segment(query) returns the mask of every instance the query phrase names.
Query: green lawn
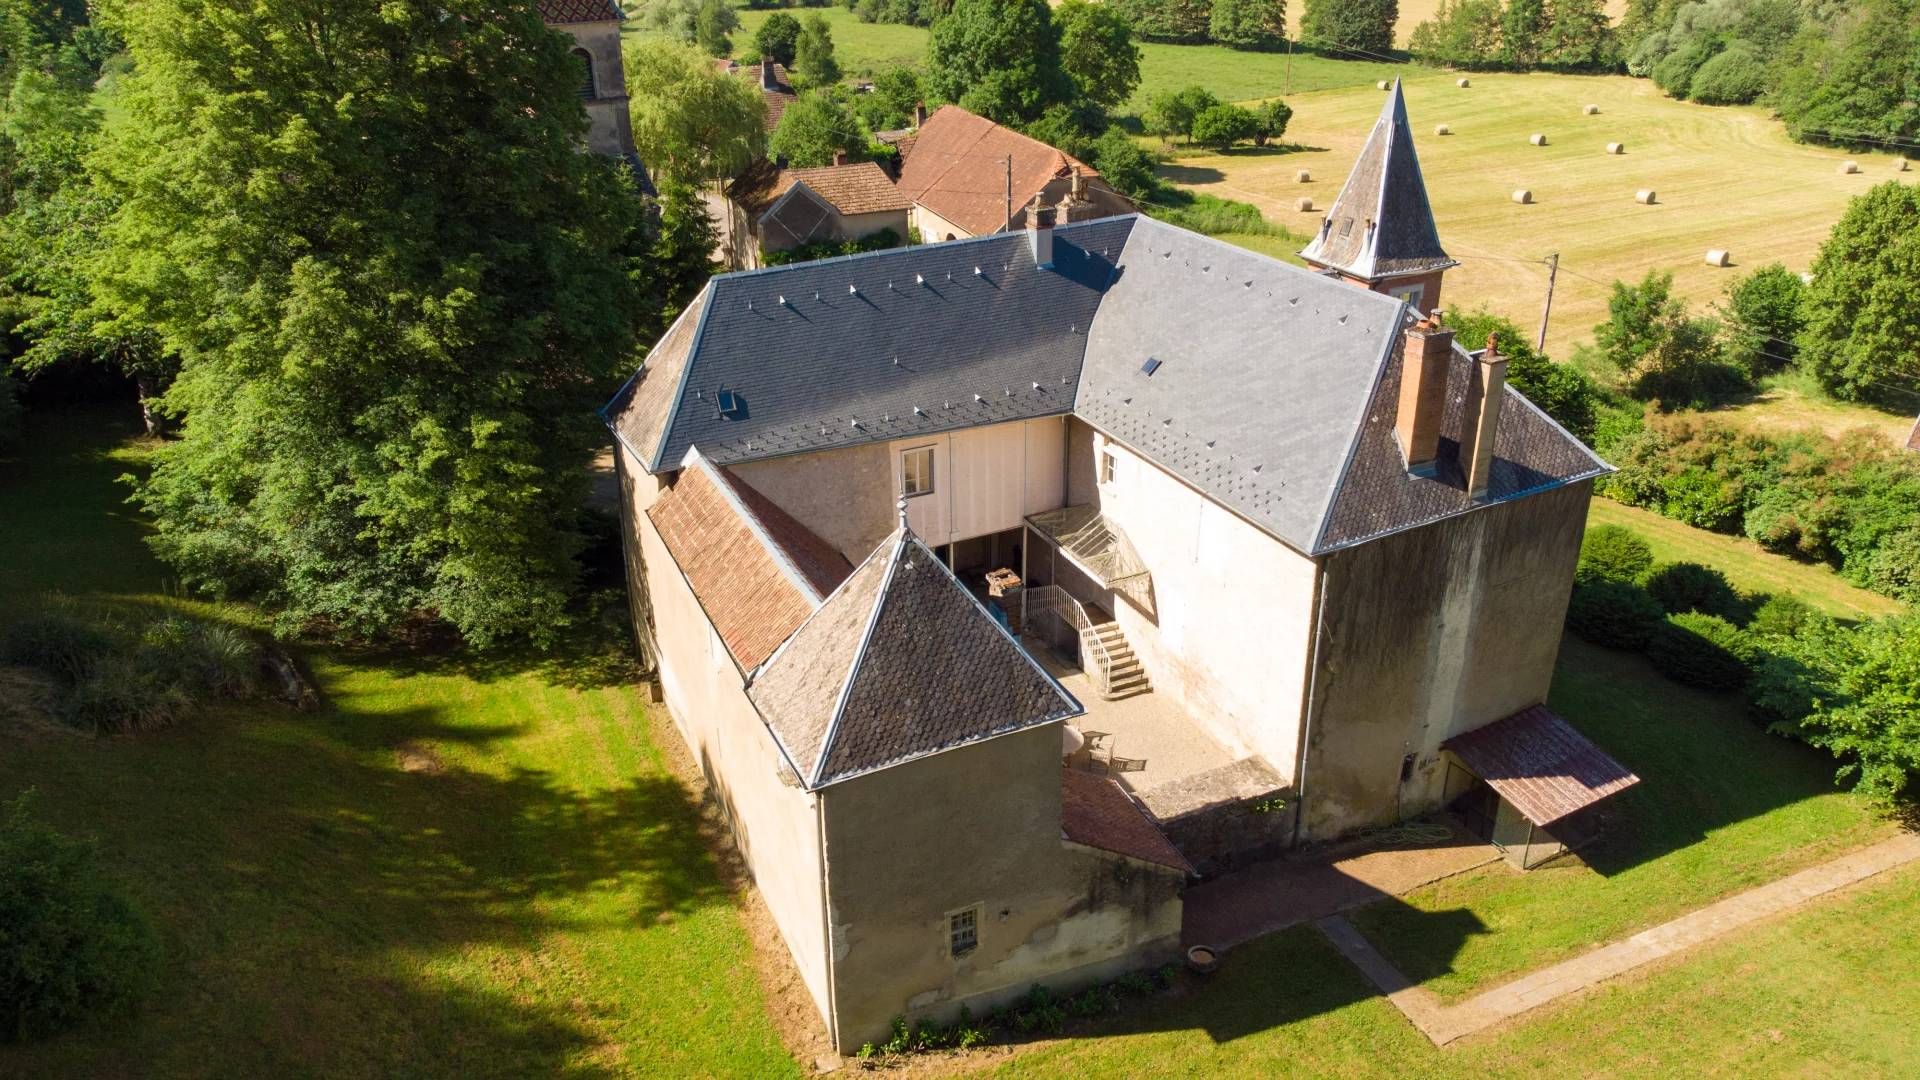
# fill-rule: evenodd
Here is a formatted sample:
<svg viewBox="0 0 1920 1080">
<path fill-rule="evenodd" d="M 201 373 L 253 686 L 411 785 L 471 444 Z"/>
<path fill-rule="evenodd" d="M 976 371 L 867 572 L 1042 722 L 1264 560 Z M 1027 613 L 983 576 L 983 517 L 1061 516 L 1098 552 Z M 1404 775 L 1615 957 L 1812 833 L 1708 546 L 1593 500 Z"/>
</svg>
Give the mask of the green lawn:
<svg viewBox="0 0 1920 1080">
<path fill-rule="evenodd" d="M 101 741 L 55 732 L 0 730 L 0 801 L 35 786 L 43 811 L 65 830 L 98 836 L 107 866 L 157 923 L 167 955 L 161 985 L 136 1017 L 25 1048 L 0 1048 L 0 1076 L 303 1076 L 794 1075 L 765 1014 L 742 921 L 717 869 L 687 789 L 670 774 L 620 662 L 600 652 L 480 660 L 313 650 L 305 654 L 326 704 L 308 715 L 269 706 L 218 709 L 170 731 Z M 47 588 L 124 603 L 173 603 L 113 477 L 143 464 L 125 413 L 37 417 L 29 456 L 0 463 L 0 596 Z"/>
<path fill-rule="evenodd" d="M 1398 902 L 1359 911 L 1353 921 L 1412 978 L 1453 999 L 1689 911 L 1720 897 L 1767 882 L 1887 835 L 1893 828 L 1862 799 L 1835 788 L 1833 759 L 1801 744 L 1768 735 L 1746 716 L 1742 699 L 1683 688 L 1660 677 L 1642 657 L 1599 648 L 1568 635 L 1548 703 L 1641 778 L 1641 783 L 1609 801 L 1605 834 L 1579 856 L 1522 874 L 1498 864 L 1427 887 Z M 1434 932 L 1455 921 L 1467 924 L 1465 933 Z"/>
<path fill-rule="evenodd" d="M 1379 79 L 1431 74 L 1432 69 L 1409 64 L 1388 64 L 1331 59 L 1308 53 L 1258 53 L 1237 51 L 1221 46 L 1142 43 L 1142 82 L 1123 111 L 1138 111 L 1149 94 L 1199 84 L 1226 101 L 1241 101 L 1316 90 L 1371 84 Z M 836 57 L 848 75 L 866 75 L 897 64 L 925 66 L 928 29 L 900 25 L 861 23 L 849 10 L 837 6 L 807 10 L 804 14 L 819 13 L 831 24 Z M 736 53 L 751 47 L 754 32 L 772 14 L 772 10 L 740 10 L 741 29 L 733 36 Z"/>
<path fill-rule="evenodd" d="M 1825 565 L 1806 563 L 1767 551 L 1748 539 L 1705 531 L 1650 511 L 1595 497 L 1589 511 L 1588 526 L 1617 525 L 1631 529 L 1648 541 L 1658 561 L 1693 561 L 1720 569 L 1736 587 L 1746 592 L 1793 595 L 1834 617 L 1853 619 L 1869 618 L 1898 613 L 1904 606 L 1896 600 L 1853 586 Z"/>
<path fill-rule="evenodd" d="M 1808 909 L 1704 947 L 1674 962 L 1633 973 L 1441 1050 L 1431 1045 L 1310 927 L 1297 927 L 1236 950 L 1200 990 L 1073 1037 L 995 1063 L 1004 1075 L 1022 1077 L 1284 1076 L 1288 1077 L 1687 1076 L 1910 1076 L 1920 1055 L 1920 981 L 1911 977 L 1920 957 L 1920 867 L 1909 867 L 1816 903 Z"/>
</svg>

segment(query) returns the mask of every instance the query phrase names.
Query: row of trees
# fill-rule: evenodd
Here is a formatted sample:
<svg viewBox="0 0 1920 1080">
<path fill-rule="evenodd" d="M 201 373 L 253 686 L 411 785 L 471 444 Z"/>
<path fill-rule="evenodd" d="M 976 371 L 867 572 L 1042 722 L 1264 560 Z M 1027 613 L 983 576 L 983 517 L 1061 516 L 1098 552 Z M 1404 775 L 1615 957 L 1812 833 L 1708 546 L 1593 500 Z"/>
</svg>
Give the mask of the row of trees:
<svg viewBox="0 0 1920 1080">
<path fill-rule="evenodd" d="M 1677 681 L 1712 692 L 1744 691 L 1753 716 L 1773 733 L 1825 749 L 1840 762 L 1838 780 L 1879 800 L 1909 796 L 1920 779 L 1920 615 L 1910 614 L 1851 625 L 1820 614 L 1795 598 L 1742 595 L 1712 568 L 1692 563 L 1655 564 L 1647 541 L 1627 529 L 1606 525 L 1586 533 L 1568 613 L 1568 629 L 1598 645 L 1644 652 L 1656 667 Z"/>
<path fill-rule="evenodd" d="M 1287 0 L 1113 0 L 1112 6 L 1127 20 L 1136 35 L 1144 40 L 1174 43 L 1217 43 L 1239 49 L 1274 50 L 1287 45 Z M 1394 32 L 1398 17 L 1398 0 L 1305 0 L 1299 37 L 1303 45 L 1332 52 L 1383 58 L 1395 48 Z"/>
<path fill-rule="evenodd" d="M 1421 60 L 1466 69 L 1512 68 L 1516 69 L 1605 70 L 1619 65 L 1618 43 L 1602 0 L 1494 0 L 1443 0 L 1434 17 L 1414 27 L 1409 43 L 1411 52 Z"/>
<path fill-rule="evenodd" d="M 260 599 L 287 629 L 371 636 L 429 615 L 476 643 L 552 639 L 567 623 L 583 540 L 584 465 L 604 437 L 593 415 L 707 273 L 711 234 L 691 192 L 671 187 L 658 209 L 639 196 L 624 164 L 580 152 L 586 127 L 569 40 L 547 28 L 530 1 L 450 0 L 429 7 L 337 5 L 320 35 L 297 7 L 240 0 L 159 0 L 94 6 L 58 0 L 3 0 L 0 17 L 7 97 L 0 121 L 0 230 L 7 270 L 1 291 L 14 367 L 105 361 L 143 381 L 151 410 L 179 427 L 134 495 L 155 522 L 154 546 L 185 583 L 214 594 Z"/>
</svg>

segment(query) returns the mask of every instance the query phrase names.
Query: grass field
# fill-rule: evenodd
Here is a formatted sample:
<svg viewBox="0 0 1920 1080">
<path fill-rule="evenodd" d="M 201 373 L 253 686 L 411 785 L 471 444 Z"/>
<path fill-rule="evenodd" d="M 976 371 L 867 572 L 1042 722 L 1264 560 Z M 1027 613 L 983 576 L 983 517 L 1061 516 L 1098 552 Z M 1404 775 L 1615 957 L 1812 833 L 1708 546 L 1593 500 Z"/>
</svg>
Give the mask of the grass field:
<svg viewBox="0 0 1920 1080">
<path fill-rule="evenodd" d="M 1796 144 L 1760 109 L 1705 107 L 1668 99 L 1648 80 L 1617 77 L 1475 73 L 1471 89 L 1456 89 L 1452 75 L 1408 78 L 1406 94 L 1423 170 L 1443 242 L 1462 265 L 1448 273 L 1443 304 L 1458 310 L 1486 305 L 1530 328 L 1538 325 L 1546 289 L 1548 253 L 1562 256 L 1547 348 L 1562 359 L 1604 316 L 1609 287 L 1614 280 L 1636 280 L 1650 270 L 1672 271 L 1680 290 L 1704 308 L 1739 275 L 1773 260 L 1804 270 L 1851 197 L 1888 178 L 1920 181 L 1920 173 L 1895 174 L 1889 155 L 1856 155 L 1862 174 L 1838 175 L 1839 151 Z M 1371 84 L 1292 97 L 1295 116 L 1286 137 L 1304 149 L 1286 154 L 1243 152 L 1183 157 L 1169 173 L 1192 189 L 1254 203 L 1272 220 L 1305 234 L 1319 229 L 1321 214 L 1297 212 L 1293 201 L 1305 194 L 1323 208 L 1333 200 L 1380 108 L 1382 95 Z M 1703 265 L 1707 248 L 1728 248 L 1736 266 L 1724 270 Z M 1633 193 L 1644 187 L 1658 191 L 1657 205 L 1637 205 Z M 1509 193 L 1522 186 L 1534 192 L 1534 205 L 1513 204 Z M 1607 141 L 1624 141 L 1628 153 L 1613 157 L 1603 152 Z M 1534 131 L 1549 136 L 1545 148 L 1527 144 Z M 1294 172 L 1309 169 L 1314 182 L 1298 184 Z M 1431 134 L 1438 123 L 1451 125 L 1450 137 Z M 1588 102 L 1601 106 L 1599 116 L 1581 114 Z"/>
<path fill-rule="evenodd" d="M 0 1077 L 315 1076 L 794 1075 L 764 1010 L 741 917 L 712 859 L 687 790 L 668 772 L 622 664 L 594 651 L 488 661 L 321 650 L 306 655 L 326 705 L 305 715 L 270 706 L 219 709 L 167 732 L 98 741 L 62 732 L 0 728 L 0 802 L 35 786 L 42 810 L 63 829 L 99 837 L 106 865 L 157 923 L 166 955 L 160 986 L 136 1018 L 24 1048 L 0 1047 Z M 0 463 L 0 597 L 48 589 L 126 604 L 171 603 L 114 476 L 141 467 L 146 453 L 127 437 L 131 407 L 116 415 L 70 414 L 35 424 L 29 457 Z"/>
<path fill-rule="evenodd" d="M 1737 588 L 1749 592 L 1795 596 L 1833 617 L 1853 619 L 1871 618 L 1898 613 L 1904 607 L 1899 601 L 1853 586 L 1825 565 L 1805 563 L 1767 551 L 1746 538 L 1708 532 L 1652 512 L 1597 497 L 1590 504 L 1588 526 L 1613 525 L 1628 527 L 1648 541 L 1658 561 L 1694 561 L 1720 569 Z"/>
</svg>

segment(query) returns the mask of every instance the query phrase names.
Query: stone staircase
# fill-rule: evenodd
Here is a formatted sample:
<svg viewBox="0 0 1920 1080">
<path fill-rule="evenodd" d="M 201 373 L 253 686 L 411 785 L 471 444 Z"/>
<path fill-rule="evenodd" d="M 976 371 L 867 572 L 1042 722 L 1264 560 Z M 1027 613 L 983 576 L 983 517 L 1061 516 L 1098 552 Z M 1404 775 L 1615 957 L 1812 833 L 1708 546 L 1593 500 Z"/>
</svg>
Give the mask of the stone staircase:
<svg viewBox="0 0 1920 1080">
<path fill-rule="evenodd" d="M 1151 691 L 1151 686 L 1145 671 L 1119 626 L 1110 614 L 1095 607 L 1088 611 L 1092 624 L 1080 630 L 1083 664 L 1098 672 L 1097 685 L 1104 700 L 1116 700 Z"/>
</svg>

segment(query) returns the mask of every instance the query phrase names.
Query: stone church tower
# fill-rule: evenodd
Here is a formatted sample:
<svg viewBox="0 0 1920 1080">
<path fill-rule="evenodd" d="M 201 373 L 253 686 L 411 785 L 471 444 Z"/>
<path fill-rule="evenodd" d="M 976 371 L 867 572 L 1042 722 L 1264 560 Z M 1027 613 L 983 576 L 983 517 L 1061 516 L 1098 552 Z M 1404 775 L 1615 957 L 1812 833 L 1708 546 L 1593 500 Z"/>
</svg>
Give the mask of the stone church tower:
<svg viewBox="0 0 1920 1080">
<path fill-rule="evenodd" d="M 1372 290 L 1404 299 L 1425 315 L 1439 308 L 1442 274 L 1457 264 L 1441 247 L 1410 131 L 1401 87 L 1398 79 L 1344 186 L 1324 217 L 1318 234 L 1299 255 L 1311 266 Z"/>
<path fill-rule="evenodd" d="M 632 136 L 621 51 L 620 29 L 624 16 L 614 0 L 539 0 L 540 13 L 548 26 L 568 34 L 575 40 L 574 56 L 581 66 L 580 96 L 590 119 L 587 148 L 597 153 L 624 158 L 633 166 L 644 190 L 653 190 L 636 152 Z"/>
</svg>

